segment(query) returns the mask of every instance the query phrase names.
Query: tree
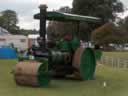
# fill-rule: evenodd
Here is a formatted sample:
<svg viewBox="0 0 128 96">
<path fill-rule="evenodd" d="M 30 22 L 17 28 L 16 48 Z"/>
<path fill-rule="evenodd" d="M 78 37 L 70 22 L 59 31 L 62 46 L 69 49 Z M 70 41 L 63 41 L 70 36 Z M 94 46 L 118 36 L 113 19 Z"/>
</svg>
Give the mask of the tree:
<svg viewBox="0 0 128 96">
<path fill-rule="evenodd" d="M 123 19 L 121 24 L 120 22 L 120 26 L 127 31 L 128 31 L 128 17 L 127 16 L 124 20 Z"/>
<path fill-rule="evenodd" d="M 60 12 L 67 13 L 71 13 L 72 9 L 67 6 L 63 6 L 65 7 L 61 7 L 58 11 Z"/>
<path fill-rule="evenodd" d="M 82 25 L 84 26 L 79 28 L 81 29 L 79 30 L 83 30 L 79 32 L 82 34 L 84 34 L 82 33 L 86 34 L 85 38 L 88 38 L 89 41 L 91 39 L 87 37 L 91 37 L 91 33 L 94 29 L 103 24 L 109 21 L 110 20 L 115 20 L 116 16 L 115 14 L 116 12 L 120 12 L 123 11 L 123 4 L 118 0 L 74 0 L 73 2 L 73 6 L 72 13 L 83 15 L 93 16 L 98 17 L 100 17 L 102 21 L 101 24 L 98 25 L 94 24 L 89 24 L 83 23 Z M 87 31 L 84 31 L 85 30 Z M 88 34 L 90 35 L 87 35 Z"/>
<path fill-rule="evenodd" d="M 4 22 L 4 19 L 1 15 L 0 18 L 0 25 L 1 27 Z"/>
<path fill-rule="evenodd" d="M 29 36 L 27 35 L 31 34 L 39 34 L 39 32 L 35 29 L 33 30 L 21 29 L 19 31 L 20 36 L 21 35 Z"/>
<path fill-rule="evenodd" d="M 18 23 L 18 19 L 17 14 L 15 11 L 10 10 L 6 10 L 1 12 L 0 21 L 0 23 L 1 21 L 0 26 L 6 29 L 10 32 L 13 33 L 17 33 L 17 30 L 19 30 L 19 28 L 16 24 Z"/>
<path fill-rule="evenodd" d="M 124 35 L 123 38 L 124 40 L 125 38 L 125 43 L 128 43 L 128 34 L 127 36 L 128 32 L 128 17 L 126 17 L 126 18 L 121 20 L 118 25 L 121 30 L 122 34 Z"/>
<path fill-rule="evenodd" d="M 111 19 L 115 19 L 115 17 L 114 13 L 118 12 L 122 12 L 123 10 L 123 4 L 118 0 L 74 0 L 73 3 L 73 8 L 72 12 L 78 14 L 85 15 L 94 16 L 102 18 L 103 21 L 105 22 Z"/>
</svg>

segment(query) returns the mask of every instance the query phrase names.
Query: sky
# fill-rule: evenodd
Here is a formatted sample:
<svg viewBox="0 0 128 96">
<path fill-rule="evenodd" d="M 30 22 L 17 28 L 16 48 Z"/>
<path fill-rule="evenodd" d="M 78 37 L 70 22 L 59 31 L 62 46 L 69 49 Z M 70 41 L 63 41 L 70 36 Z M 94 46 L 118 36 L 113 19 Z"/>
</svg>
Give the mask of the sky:
<svg viewBox="0 0 128 96">
<path fill-rule="evenodd" d="M 68 6 L 72 7 L 72 1 L 74 0 L 0 0 L 0 12 L 4 10 L 9 9 L 13 10 L 17 12 L 19 21 L 18 26 L 20 26 L 20 28 L 31 29 L 39 29 L 39 22 L 38 20 L 34 20 L 33 17 L 33 15 L 39 12 L 38 6 L 41 4 L 47 4 L 48 8 L 48 10 L 54 10 L 58 9 L 62 6 Z M 128 8 L 128 0 L 121 0 L 124 4 L 124 6 Z M 123 19 L 127 14 L 128 16 L 128 11 L 123 14 Z"/>
</svg>

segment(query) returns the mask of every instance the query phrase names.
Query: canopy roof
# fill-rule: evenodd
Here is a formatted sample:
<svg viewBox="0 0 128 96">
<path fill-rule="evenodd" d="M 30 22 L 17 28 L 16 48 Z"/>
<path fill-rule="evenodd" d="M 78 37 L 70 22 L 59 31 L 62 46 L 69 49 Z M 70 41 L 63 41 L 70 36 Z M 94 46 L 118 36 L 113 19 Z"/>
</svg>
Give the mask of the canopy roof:
<svg viewBox="0 0 128 96">
<path fill-rule="evenodd" d="M 51 20 L 60 21 L 70 21 L 74 22 L 72 21 L 77 22 L 91 22 L 96 23 L 101 21 L 101 19 L 96 17 L 89 16 L 85 16 L 72 14 L 64 13 L 54 11 L 52 12 L 47 12 L 47 20 Z M 35 15 L 34 16 L 35 19 L 40 19 L 40 13 Z"/>
</svg>

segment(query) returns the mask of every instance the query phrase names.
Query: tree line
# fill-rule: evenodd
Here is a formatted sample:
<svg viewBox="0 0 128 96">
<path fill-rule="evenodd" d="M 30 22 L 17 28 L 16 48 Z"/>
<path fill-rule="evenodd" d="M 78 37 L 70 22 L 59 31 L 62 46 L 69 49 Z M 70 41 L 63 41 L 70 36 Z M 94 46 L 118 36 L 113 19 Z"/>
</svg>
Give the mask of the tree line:
<svg viewBox="0 0 128 96">
<path fill-rule="evenodd" d="M 17 26 L 18 22 L 19 22 L 18 17 L 18 15 L 15 11 L 11 10 L 5 10 L 1 12 L 0 13 L 0 27 L 1 27 L 7 30 L 12 34 L 18 34 L 25 35 L 38 33 L 38 31 L 37 30 L 33 30 L 21 29 L 20 26 Z"/>
</svg>

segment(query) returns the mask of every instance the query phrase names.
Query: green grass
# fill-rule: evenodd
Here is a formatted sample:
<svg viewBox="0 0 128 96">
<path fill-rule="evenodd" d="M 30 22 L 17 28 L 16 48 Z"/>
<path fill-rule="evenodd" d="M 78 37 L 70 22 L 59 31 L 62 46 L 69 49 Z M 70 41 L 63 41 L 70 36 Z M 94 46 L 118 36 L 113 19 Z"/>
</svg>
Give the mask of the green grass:
<svg viewBox="0 0 128 96">
<path fill-rule="evenodd" d="M 128 52 L 104 52 L 103 54 L 104 56 L 108 56 L 117 58 L 121 58 L 128 59 Z"/>
<path fill-rule="evenodd" d="M 16 85 L 13 79 L 13 75 L 10 73 L 16 63 L 16 60 L 0 60 L 0 96 L 128 96 L 128 70 L 124 70 L 114 69 L 100 65 L 97 67 L 95 80 L 89 81 L 81 81 L 63 80 L 52 80 L 50 86 L 47 88 L 37 88 L 25 87 Z M 107 82 L 107 86 L 105 89 L 103 86 L 103 82 L 105 81 Z"/>
</svg>

